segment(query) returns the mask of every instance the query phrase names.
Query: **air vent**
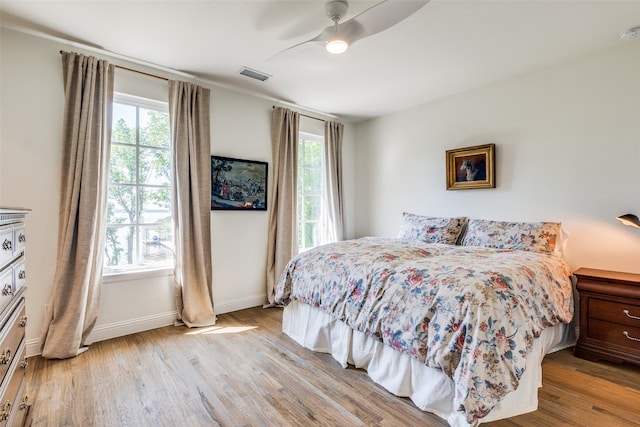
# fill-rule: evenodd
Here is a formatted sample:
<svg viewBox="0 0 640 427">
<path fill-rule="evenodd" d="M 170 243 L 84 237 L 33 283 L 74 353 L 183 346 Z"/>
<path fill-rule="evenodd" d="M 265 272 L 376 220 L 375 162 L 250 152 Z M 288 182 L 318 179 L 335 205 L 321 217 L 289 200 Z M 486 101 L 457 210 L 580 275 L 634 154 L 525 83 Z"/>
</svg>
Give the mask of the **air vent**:
<svg viewBox="0 0 640 427">
<path fill-rule="evenodd" d="M 261 81 L 265 81 L 271 77 L 270 75 L 245 67 L 243 67 L 239 73 L 240 74 L 245 76 L 251 78 Z"/>
</svg>

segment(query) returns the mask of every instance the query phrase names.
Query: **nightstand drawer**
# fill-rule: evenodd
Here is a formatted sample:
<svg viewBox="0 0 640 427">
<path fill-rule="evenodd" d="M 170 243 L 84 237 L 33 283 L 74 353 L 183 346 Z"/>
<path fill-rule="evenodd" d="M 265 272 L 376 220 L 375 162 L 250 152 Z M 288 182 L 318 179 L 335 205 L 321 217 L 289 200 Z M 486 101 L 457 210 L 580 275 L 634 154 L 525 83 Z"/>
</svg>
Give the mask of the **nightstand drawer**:
<svg viewBox="0 0 640 427">
<path fill-rule="evenodd" d="M 635 305 L 627 303 L 614 302 L 595 298 L 589 298 L 589 313 L 591 318 L 593 318 L 640 328 L 640 305 Z"/>
<path fill-rule="evenodd" d="M 594 339 L 612 344 L 621 346 L 634 352 L 640 354 L 640 327 L 632 327 L 590 318 L 589 323 L 589 338 Z"/>
<path fill-rule="evenodd" d="M 580 295 L 580 335 L 574 350 L 575 356 L 594 361 L 603 360 L 634 363 L 640 365 L 640 319 L 636 319 L 640 314 L 640 274 L 581 268 L 574 272 L 577 281 L 576 288 Z"/>
</svg>

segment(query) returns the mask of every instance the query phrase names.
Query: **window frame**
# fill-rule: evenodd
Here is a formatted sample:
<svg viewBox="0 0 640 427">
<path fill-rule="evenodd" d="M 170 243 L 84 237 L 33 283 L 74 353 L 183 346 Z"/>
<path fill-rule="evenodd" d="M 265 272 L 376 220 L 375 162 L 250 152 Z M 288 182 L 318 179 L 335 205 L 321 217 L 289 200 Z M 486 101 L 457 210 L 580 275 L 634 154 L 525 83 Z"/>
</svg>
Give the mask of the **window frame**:
<svg viewBox="0 0 640 427">
<path fill-rule="evenodd" d="M 173 168 L 171 170 L 168 187 L 164 185 L 144 184 L 140 183 L 139 169 L 140 163 L 141 149 L 148 148 L 167 151 L 171 160 L 172 154 L 172 148 L 171 141 L 166 148 L 140 144 L 140 109 L 154 110 L 169 114 L 168 102 L 159 101 L 115 91 L 112 103 L 136 107 L 136 133 L 134 143 L 121 143 L 110 141 L 110 150 L 114 145 L 119 146 L 135 147 L 136 159 L 135 184 L 124 184 L 136 188 L 136 219 L 134 223 L 125 223 L 121 224 L 107 223 L 105 229 L 106 237 L 106 227 L 113 226 L 130 226 L 136 228 L 136 254 L 139 262 L 140 245 L 139 245 L 141 229 L 145 227 L 163 225 L 160 223 L 140 223 L 140 188 L 168 188 L 171 200 L 169 211 L 171 215 L 171 226 L 173 235 L 173 195 L 174 191 Z M 126 265 L 106 266 L 106 256 L 103 262 L 103 283 L 115 282 L 172 275 L 175 267 L 175 252 L 171 264 L 150 266 L 145 266 L 141 264 L 131 264 L 131 268 Z M 111 187 L 111 178 L 109 178 L 107 193 Z M 112 129 L 115 124 L 112 122 Z M 169 142 L 171 137 L 169 133 Z"/>
<path fill-rule="evenodd" d="M 298 163 L 297 167 L 298 179 L 296 185 L 296 194 L 298 207 L 296 213 L 298 253 L 306 251 L 322 244 L 322 237 L 323 218 L 325 206 L 325 193 L 324 166 L 325 162 L 324 155 L 324 136 L 314 133 L 306 131 L 298 131 Z M 298 184 L 301 179 L 300 175 L 302 170 L 309 169 L 299 163 L 299 158 L 304 158 L 304 154 L 301 149 L 304 145 L 301 141 L 307 141 L 319 144 L 321 149 L 321 164 L 317 169 L 320 182 L 320 192 L 317 194 L 304 192 L 304 188 L 301 189 Z M 320 197 L 319 218 L 311 221 L 304 218 L 304 200 L 305 196 L 314 197 Z M 316 223 L 316 226 L 320 233 L 319 240 L 315 246 L 306 247 L 304 235 L 305 234 L 304 225 L 308 223 Z M 301 180 L 304 182 L 304 175 Z M 301 247 L 300 243 L 304 244 Z"/>
</svg>

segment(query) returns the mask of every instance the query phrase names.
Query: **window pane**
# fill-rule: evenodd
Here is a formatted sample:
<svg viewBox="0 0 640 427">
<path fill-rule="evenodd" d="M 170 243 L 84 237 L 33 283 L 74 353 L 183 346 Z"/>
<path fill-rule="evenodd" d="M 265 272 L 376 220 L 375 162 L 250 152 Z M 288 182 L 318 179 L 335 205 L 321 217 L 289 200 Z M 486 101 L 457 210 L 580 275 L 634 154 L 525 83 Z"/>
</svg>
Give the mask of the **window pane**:
<svg viewBox="0 0 640 427">
<path fill-rule="evenodd" d="M 108 226 L 106 233 L 105 262 L 106 266 L 124 266 L 133 264 L 137 261 L 135 256 L 136 244 L 135 227 L 131 226 Z"/>
<path fill-rule="evenodd" d="M 298 167 L 297 182 L 297 190 L 298 192 L 302 192 L 304 187 L 304 181 L 306 173 L 305 169 L 301 167 Z"/>
<path fill-rule="evenodd" d="M 169 150 L 164 150 L 152 148 L 142 148 L 141 146 L 139 153 L 139 184 L 162 185 L 169 185 L 171 181 L 171 159 Z"/>
<path fill-rule="evenodd" d="M 148 266 L 155 266 L 172 265 L 173 261 L 174 245 L 172 234 L 172 225 L 170 221 L 165 224 L 140 227 L 141 249 L 141 254 L 140 264 Z"/>
<path fill-rule="evenodd" d="M 304 220 L 308 221 L 311 220 L 320 220 L 320 214 L 321 200 L 320 196 L 307 196 L 304 200 Z"/>
<path fill-rule="evenodd" d="M 108 197 L 107 220 L 107 224 L 135 223 L 136 219 L 136 186 L 114 185 L 113 184 L 109 186 Z"/>
<path fill-rule="evenodd" d="M 313 178 L 314 176 L 312 190 L 314 194 L 321 195 L 322 193 L 322 177 L 321 170 L 319 169 L 315 169 L 311 172 L 313 172 Z"/>
<path fill-rule="evenodd" d="M 136 144 L 136 107 L 134 106 L 124 104 L 114 103 L 112 113 L 112 136 L 111 138 L 112 142 L 126 144 Z"/>
<path fill-rule="evenodd" d="M 312 222 L 311 223 L 307 222 L 308 223 L 304 223 L 304 248 L 311 248 L 316 246 L 316 228 L 317 224 Z"/>
<path fill-rule="evenodd" d="M 297 203 L 297 219 L 299 223 L 303 221 L 304 221 L 304 202 L 305 198 L 303 194 L 298 194 Z"/>
<path fill-rule="evenodd" d="M 155 147 L 163 147 L 168 148 L 170 145 L 170 134 L 169 117 L 168 113 L 142 108 L 140 108 L 140 144 Z"/>
<path fill-rule="evenodd" d="M 304 193 L 309 194 L 320 195 L 322 189 L 321 174 L 319 169 L 304 168 L 304 175 L 303 186 L 298 188 L 303 188 Z"/>
<path fill-rule="evenodd" d="M 322 161 L 322 157 L 321 144 L 309 141 L 306 141 L 305 146 L 304 158 L 304 162 L 305 166 L 310 167 L 314 167 L 318 168 L 321 167 Z"/>
<path fill-rule="evenodd" d="M 111 183 L 130 184 L 135 184 L 136 180 L 136 146 L 111 145 L 109 179 Z"/>
<path fill-rule="evenodd" d="M 140 206 L 141 206 L 139 222 L 145 224 L 171 221 L 171 198 L 170 189 L 167 187 L 158 188 L 148 187 L 140 187 Z"/>
</svg>

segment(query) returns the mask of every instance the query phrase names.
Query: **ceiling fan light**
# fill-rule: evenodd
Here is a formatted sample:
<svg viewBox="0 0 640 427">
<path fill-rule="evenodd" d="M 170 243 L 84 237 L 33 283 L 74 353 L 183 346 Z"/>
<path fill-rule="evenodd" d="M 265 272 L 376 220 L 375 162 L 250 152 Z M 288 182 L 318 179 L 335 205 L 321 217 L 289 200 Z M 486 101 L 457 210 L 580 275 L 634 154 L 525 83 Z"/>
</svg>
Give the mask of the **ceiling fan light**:
<svg viewBox="0 0 640 427">
<path fill-rule="evenodd" d="M 334 54 L 342 54 L 348 49 L 349 45 L 346 41 L 337 38 L 335 39 L 329 40 L 326 45 L 326 49 L 329 53 Z"/>
</svg>

